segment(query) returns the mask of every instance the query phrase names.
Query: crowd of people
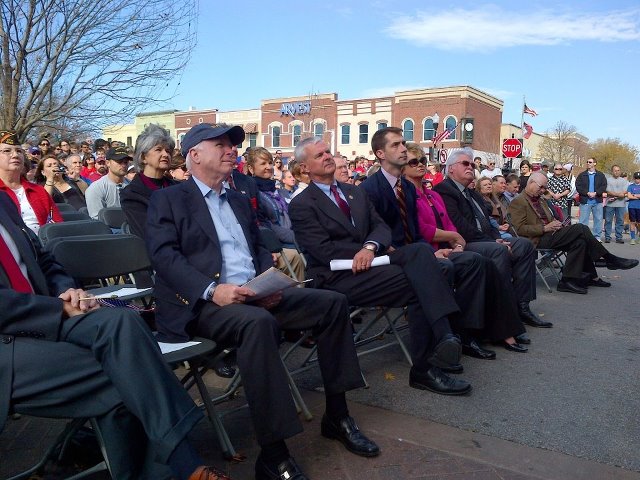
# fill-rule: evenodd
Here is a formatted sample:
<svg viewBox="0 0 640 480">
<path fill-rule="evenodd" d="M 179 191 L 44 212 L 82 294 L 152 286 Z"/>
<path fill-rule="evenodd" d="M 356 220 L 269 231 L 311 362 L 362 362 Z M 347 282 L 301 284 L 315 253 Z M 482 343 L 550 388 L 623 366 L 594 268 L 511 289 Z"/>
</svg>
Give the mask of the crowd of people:
<svg viewBox="0 0 640 480">
<path fill-rule="evenodd" d="M 551 249 L 567 253 L 558 291 L 585 294 L 590 287 L 611 287 L 596 271 L 597 264 L 612 270 L 634 268 L 639 261 L 613 256 L 599 240 L 604 198 L 616 219 L 616 240 L 623 235 L 618 223 L 628 201 L 630 222 L 640 222 L 640 172 L 634 174 L 634 184 L 623 185 L 618 167 L 608 179 L 595 169 L 596 159 L 590 159 L 588 170 L 573 178 L 570 165 L 554 165 L 553 172 L 535 171 L 523 160 L 519 176 L 504 173 L 491 161 L 485 166 L 469 147 L 452 151 L 443 166 L 431 164 L 420 145 L 405 142 L 401 128 L 381 128 L 370 139 L 375 160 L 337 156 L 321 138 L 301 139 L 289 160 L 260 146 L 238 154 L 245 135 L 241 126 L 198 124 L 184 136 L 179 153 L 167 129 L 148 124 L 132 150 L 116 142 L 59 142 L 54 149 L 46 138 L 36 146 L 20 145 L 12 132 L 0 132 L 0 270 L 1 371 L 0 376 L 0 427 L 9 412 L 66 416 L 97 416 L 107 433 L 105 441 L 115 477 L 160 478 L 145 455 L 122 455 L 131 441 L 181 479 L 228 479 L 227 475 L 205 466 L 186 436 L 201 415 L 162 360 L 155 341 L 180 342 L 200 335 L 234 351 L 260 450 L 255 467 L 256 479 L 307 479 L 284 441 L 302 431 L 279 354 L 281 331 L 310 331 L 317 347 L 327 405 L 320 425 L 321 435 L 337 440 L 357 456 L 379 456 L 380 447 L 361 430 L 349 412 L 345 393 L 364 385 L 352 336 L 350 307 L 406 307 L 411 361 L 409 386 L 443 395 L 467 395 L 473 385 L 459 376 L 464 370 L 462 354 L 487 361 L 497 357 L 494 345 L 520 355 L 533 348 L 525 327 L 550 329 L 554 324 L 537 316 L 529 305 L 536 299 L 536 248 Z M 99 309 L 38 243 L 37 229 L 45 223 L 62 221 L 56 203 L 68 203 L 96 218 L 103 207 L 121 207 L 131 233 L 144 239 L 155 273 L 155 324 L 158 330 L 155 339 L 133 311 Z M 275 292 L 257 300 L 245 283 L 273 266 L 308 282 L 305 287 Z M 262 239 L 266 229 L 284 246 L 280 254 L 266 250 Z M 571 224 L 570 199 L 580 201 L 580 223 Z M 350 259 L 350 269 L 335 271 L 330 267 L 334 259 Z M 583 222 L 591 211 L 594 216 L 593 231 Z M 605 223 L 605 242 L 612 237 Z"/>
</svg>

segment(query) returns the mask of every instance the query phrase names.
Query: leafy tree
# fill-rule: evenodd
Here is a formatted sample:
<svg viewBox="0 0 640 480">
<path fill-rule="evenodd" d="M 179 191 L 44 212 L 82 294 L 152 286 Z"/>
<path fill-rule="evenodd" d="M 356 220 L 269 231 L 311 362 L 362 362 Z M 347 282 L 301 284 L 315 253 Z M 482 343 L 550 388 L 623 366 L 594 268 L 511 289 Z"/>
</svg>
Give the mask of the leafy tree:
<svg viewBox="0 0 640 480">
<path fill-rule="evenodd" d="M 98 127 L 106 123 L 114 123 L 153 103 L 165 100 L 158 95 L 184 67 L 195 43 L 195 24 L 197 0 L 172 1 L 168 0 L 0 0 L 0 128 L 15 130 L 22 139 L 34 128 L 81 121 L 87 127 Z"/>
<path fill-rule="evenodd" d="M 640 152 L 638 148 L 624 142 L 617 138 L 613 139 L 608 138 L 606 139 L 599 139 L 589 144 L 588 155 L 597 159 L 597 169 L 605 172 L 609 172 L 612 165 L 620 165 L 622 172 L 632 173 L 640 170 Z"/>
</svg>

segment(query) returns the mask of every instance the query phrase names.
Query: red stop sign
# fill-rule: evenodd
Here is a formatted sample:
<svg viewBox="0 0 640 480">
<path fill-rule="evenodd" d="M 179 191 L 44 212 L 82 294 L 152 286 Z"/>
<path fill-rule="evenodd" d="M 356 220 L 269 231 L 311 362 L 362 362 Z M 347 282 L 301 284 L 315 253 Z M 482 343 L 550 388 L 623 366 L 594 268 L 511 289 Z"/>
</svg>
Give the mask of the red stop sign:
<svg viewBox="0 0 640 480">
<path fill-rule="evenodd" d="M 503 156 L 507 158 L 520 158 L 522 154 L 522 141 L 519 139 L 513 138 L 503 140 L 502 150 Z"/>
</svg>

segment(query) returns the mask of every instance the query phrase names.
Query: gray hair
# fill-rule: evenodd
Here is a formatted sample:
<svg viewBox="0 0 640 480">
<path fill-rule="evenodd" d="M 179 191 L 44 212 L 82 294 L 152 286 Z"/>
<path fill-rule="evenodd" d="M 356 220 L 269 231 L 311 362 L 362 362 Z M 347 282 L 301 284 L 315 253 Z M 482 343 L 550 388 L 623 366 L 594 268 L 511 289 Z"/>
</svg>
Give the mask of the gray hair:
<svg viewBox="0 0 640 480">
<path fill-rule="evenodd" d="M 322 137 L 307 137 L 299 142 L 297 146 L 295 147 L 294 156 L 295 159 L 301 162 L 304 162 L 306 155 L 305 150 L 307 146 L 314 145 L 323 141 Z"/>
<path fill-rule="evenodd" d="M 170 155 L 175 147 L 175 142 L 171 136 L 169 131 L 157 124 L 149 124 L 137 138 L 133 158 L 136 171 L 140 172 L 144 169 L 143 156 L 147 154 L 151 149 L 157 145 L 162 145 L 171 150 Z"/>
<path fill-rule="evenodd" d="M 69 167 L 71 166 L 71 163 L 74 158 L 76 158 L 82 161 L 82 157 L 78 154 L 69 154 L 64 160 L 66 166 Z"/>
<path fill-rule="evenodd" d="M 464 148 L 457 149 L 450 153 L 447 159 L 446 164 L 447 167 L 452 165 L 458 162 L 461 156 L 468 156 L 472 161 L 474 157 L 473 149 L 469 147 L 462 147 Z"/>
<path fill-rule="evenodd" d="M 534 172 L 530 175 L 528 180 L 527 183 L 528 184 L 532 182 L 537 184 L 538 186 L 540 180 L 546 180 L 547 178 L 546 174 L 543 173 L 539 171 L 535 171 L 537 172 Z"/>
</svg>

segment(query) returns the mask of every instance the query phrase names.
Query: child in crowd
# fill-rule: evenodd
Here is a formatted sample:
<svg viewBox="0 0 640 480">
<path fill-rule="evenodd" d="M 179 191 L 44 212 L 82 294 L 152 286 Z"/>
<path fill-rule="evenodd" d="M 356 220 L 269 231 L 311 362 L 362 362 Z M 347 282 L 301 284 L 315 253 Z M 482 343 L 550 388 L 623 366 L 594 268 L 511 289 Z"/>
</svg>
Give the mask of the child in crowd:
<svg viewBox="0 0 640 480">
<path fill-rule="evenodd" d="M 636 235 L 639 230 L 637 229 L 640 225 L 640 172 L 635 172 L 633 175 L 633 183 L 629 184 L 627 191 L 628 204 L 630 225 L 631 245 L 636 245 Z"/>
</svg>

